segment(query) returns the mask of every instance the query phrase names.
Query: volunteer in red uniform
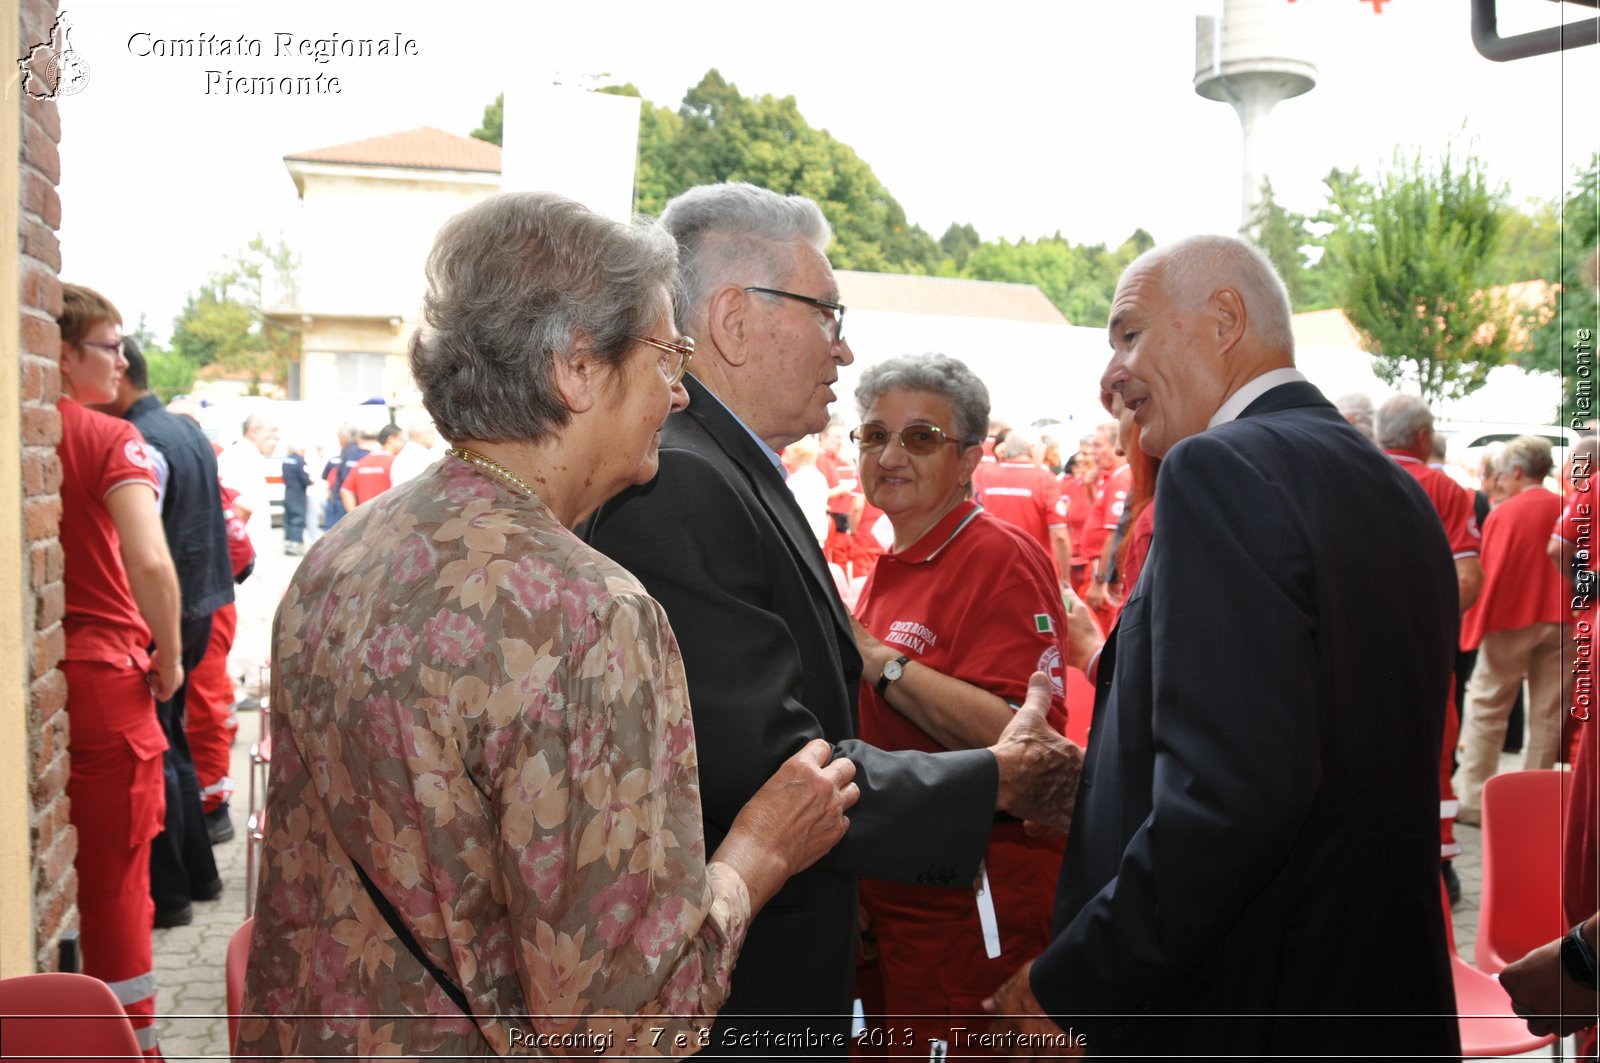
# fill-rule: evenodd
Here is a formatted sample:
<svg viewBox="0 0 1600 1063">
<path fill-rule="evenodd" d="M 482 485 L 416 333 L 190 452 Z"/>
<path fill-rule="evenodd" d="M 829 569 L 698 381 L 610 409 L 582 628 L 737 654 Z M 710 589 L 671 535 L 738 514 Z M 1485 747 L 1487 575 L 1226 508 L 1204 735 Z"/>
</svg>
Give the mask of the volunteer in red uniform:
<svg viewBox="0 0 1600 1063">
<path fill-rule="evenodd" d="M 1560 751 L 1562 705 L 1569 703 L 1570 679 L 1561 629 L 1570 599 L 1562 580 L 1546 556 L 1547 542 L 1562 509 L 1560 498 L 1541 485 L 1553 466 L 1549 442 L 1534 436 L 1521 436 L 1507 443 L 1500 457 L 1499 476 L 1508 497 L 1490 513 L 1483 530 L 1483 590 L 1474 606 L 1463 617 L 1461 647 L 1480 650 L 1469 686 L 1463 726 L 1462 759 L 1454 782 L 1461 801 L 1457 821 L 1470 824 L 1480 821 L 1482 784 L 1497 770 L 1511 705 L 1525 675 L 1528 683 L 1527 712 L 1529 735 L 1524 752 L 1525 769 L 1551 768 Z"/>
<path fill-rule="evenodd" d="M 1089 576 L 1089 558 L 1084 552 L 1083 542 L 1085 526 L 1094 497 L 1086 479 L 1094 465 L 1086 450 L 1081 449 L 1067 458 L 1064 470 L 1058 479 L 1059 507 L 1065 519 L 1070 543 L 1069 577 L 1072 588 L 1080 597 L 1086 593 Z"/>
<path fill-rule="evenodd" d="M 209 836 L 214 845 L 231 840 L 235 834 L 228 806 L 236 786 L 229 773 L 231 766 L 231 748 L 239 727 L 234 709 L 235 693 L 227 662 L 236 635 L 238 621 L 236 604 L 231 602 L 216 611 L 205 656 L 189 678 L 190 710 L 185 723 L 195 764 Z M 256 555 L 245 524 L 232 506 L 239 493 L 224 485 L 221 491 L 230 562 L 235 583 L 243 582 L 252 572 Z"/>
<path fill-rule="evenodd" d="M 1028 429 L 1011 429 L 998 448 L 1000 461 L 991 468 L 975 495 L 978 502 L 993 515 L 1021 529 L 1032 537 L 1053 561 L 1058 581 L 1065 583 L 1071 575 L 1071 547 L 1066 518 L 1060 507 L 1060 490 L 1055 476 L 1033 459 L 1038 440 Z"/>
<path fill-rule="evenodd" d="M 1419 482 L 1440 518 L 1453 556 L 1458 583 L 1459 609 L 1463 615 L 1475 602 L 1483 586 L 1483 570 L 1480 560 L 1481 541 L 1475 514 L 1473 493 L 1428 463 L 1434 452 L 1433 412 L 1419 396 L 1399 395 L 1385 402 L 1376 414 L 1372 427 L 1376 440 L 1392 460 Z M 1443 870 L 1452 901 L 1459 899 L 1461 889 L 1450 861 L 1462 851 L 1453 831 L 1459 807 L 1452 779 L 1461 718 L 1453 684 L 1447 692 L 1440 769 L 1440 850 Z"/>
<path fill-rule="evenodd" d="M 390 424 L 380 429 L 377 436 L 379 447 L 359 460 L 352 469 L 340 491 L 340 496 L 348 512 L 392 487 L 390 472 L 395 455 L 404 447 L 404 435 L 397 426 Z"/>
<path fill-rule="evenodd" d="M 85 408 L 84 404 L 113 402 L 123 368 L 119 311 L 97 291 L 65 283 L 60 328 L 62 512 L 60 538 L 65 560 L 65 654 L 60 666 L 68 685 L 71 820 L 79 837 L 76 858 L 83 972 L 107 982 L 132 1019 L 140 1046 L 148 1056 L 160 1057 L 154 1018 L 157 988 L 152 959 L 153 904 L 150 892 L 150 841 L 162 830 L 165 802 L 162 755 L 167 745 L 156 714 L 156 700 L 169 698 L 182 682 L 179 588 L 160 519 L 153 460 L 133 424 Z"/>
<path fill-rule="evenodd" d="M 858 470 L 843 449 L 847 434 L 843 424 L 833 417 L 819 435 L 820 452 L 816 464 L 827 480 L 828 496 L 826 509 L 831 523 L 823 548 L 828 562 L 839 564 L 850 574 L 852 524 L 851 515 L 860 498 Z"/>
<path fill-rule="evenodd" d="M 1051 725 L 1065 729 L 1061 636 L 1067 622 L 1051 560 L 1031 537 L 966 499 L 989 406 L 986 387 L 961 362 L 943 355 L 893 358 L 867 370 L 855 394 L 865 422 L 851 435 L 860 451 L 864 492 L 894 525 L 893 549 L 881 556 L 857 606 L 857 642 L 862 654 L 861 738 L 883 748 L 929 751 L 980 748 L 993 742 L 1025 695 L 1025 677 L 1037 669 L 1052 676 Z M 1047 940 L 1062 840 L 1028 837 L 1015 822 L 995 825 L 977 887 L 952 888 L 863 879 L 861 898 L 877 946 L 884 1015 L 867 1018 L 884 1026 L 883 1046 L 893 1054 L 925 1057 L 943 1041 L 953 1054 L 981 1051 L 965 1041 L 952 1043 L 952 1027 L 985 1027 L 980 1003 Z"/>
<path fill-rule="evenodd" d="M 1107 546 L 1120 521 L 1132 484 L 1132 477 L 1117 442 L 1118 421 L 1109 421 L 1096 427 L 1091 446 L 1091 454 L 1099 470 L 1099 490 L 1086 522 L 1084 552 L 1090 564 L 1090 579 L 1085 600 L 1094 611 L 1102 630 L 1108 632 L 1117 614 L 1117 607 L 1107 592 L 1106 586 L 1111 576 Z"/>
</svg>

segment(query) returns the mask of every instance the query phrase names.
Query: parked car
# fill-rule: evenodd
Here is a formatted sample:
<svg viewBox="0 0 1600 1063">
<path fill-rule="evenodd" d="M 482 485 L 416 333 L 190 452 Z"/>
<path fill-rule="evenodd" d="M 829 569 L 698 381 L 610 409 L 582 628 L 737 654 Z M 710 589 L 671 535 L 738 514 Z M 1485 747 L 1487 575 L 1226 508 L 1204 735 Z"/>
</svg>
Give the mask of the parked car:
<svg viewBox="0 0 1600 1063">
<path fill-rule="evenodd" d="M 1489 422 L 1461 422 L 1441 421 L 1435 424 L 1435 433 L 1446 440 L 1447 460 L 1465 469 L 1475 478 L 1482 451 L 1492 445 L 1506 442 L 1523 435 L 1532 435 L 1544 438 L 1551 443 L 1556 475 L 1578 437 L 1578 432 L 1564 426 Z"/>
</svg>

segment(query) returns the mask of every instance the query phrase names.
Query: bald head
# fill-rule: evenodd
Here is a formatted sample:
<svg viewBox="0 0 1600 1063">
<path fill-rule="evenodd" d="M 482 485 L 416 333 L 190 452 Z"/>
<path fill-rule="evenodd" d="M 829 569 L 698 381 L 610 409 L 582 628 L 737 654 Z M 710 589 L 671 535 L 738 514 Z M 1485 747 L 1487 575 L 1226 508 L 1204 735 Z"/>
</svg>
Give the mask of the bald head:
<svg viewBox="0 0 1600 1063">
<path fill-rule="evenodd" d="M 1235 391 L 1265 372 L 1294 366 L 1288 295 L 1272 266 L 1255 246 L 1230 236 L 1195 236 L 1144 253 L 1125 270 L 1114 298 L 1108 332 L 1113 354 L 1101 379 L 1102 390 L 1119 393 L 1141 427 L 1140 447 L 1159 458 L 1179 440 L 1205 430 L 1214 414 Z"/>
</svg>

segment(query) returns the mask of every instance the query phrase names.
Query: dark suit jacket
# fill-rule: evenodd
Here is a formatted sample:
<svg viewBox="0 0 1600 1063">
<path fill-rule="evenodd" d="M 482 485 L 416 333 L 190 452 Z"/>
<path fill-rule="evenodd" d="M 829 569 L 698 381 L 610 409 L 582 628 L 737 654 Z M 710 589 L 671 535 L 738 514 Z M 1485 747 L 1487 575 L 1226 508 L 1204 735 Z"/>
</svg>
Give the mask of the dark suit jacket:
<svg viewBox="0 0 1600 1063">
<path fill-rule="evenodd" d="M 1457 609 L 1457 581 L 1439 518 L 1415 481 L 1348 425 L 1310 383 L 1274 387 L 1236 419 L 1172 448 L 1159 471 L 1152 552 L 1101 657 L 1092 737 L 1058 892 L 1055 940 L 1032 969 L 1033 991 L 1057 1022 L 1085 1034 L 1090 1054 L 1253 1057 L 1273 1053 L 1355 1058 L 1377 1054 L 1460 1055 L 1441 904 L 1437 840 L 1438 760 Z"/>
<path fill-rule="evenodd" d="M 847 1028 L 856 955 L 858 875 L 971 888 L 992 822 L 998 769 L 987 751 L 929 754 L 881 751 L 855 740 L 860 662 L 850 625 L 824 558 L 793 496 L 761 447 L 693 375 L 688 377 L 691 406 L 668 419 L 657 478 L 605 504 L 579 531 L 594 546 L 632 571 L 664 606 L 682 650 L 691 695 L 709 858 L 743 805 L 786 759 L 812 738 L 823 737 L 856 763 L 862 792 L 845 839 L 817 865 L 792 879 L 753 921 L 712 1045 L 720 1046 L 724 1026 L 759 1026 L 732 1017 L 765 1014 L 834 1016 L 828 1028 Z"/>
</svg>

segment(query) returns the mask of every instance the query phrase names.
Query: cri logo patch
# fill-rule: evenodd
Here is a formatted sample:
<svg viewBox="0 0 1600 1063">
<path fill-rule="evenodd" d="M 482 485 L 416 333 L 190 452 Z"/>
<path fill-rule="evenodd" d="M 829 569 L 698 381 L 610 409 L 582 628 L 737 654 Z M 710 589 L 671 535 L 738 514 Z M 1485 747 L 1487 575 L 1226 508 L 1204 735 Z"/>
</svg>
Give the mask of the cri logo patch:
<svg viewBox="0 0 1600 1063">
<path fill-rule="evenodd" d="M 144 443 L 134 440 L 130 440 L 125 443 L 124 450 L 125 457 L 131 463 L 147 470 L 154 468 L 155 464 Z"/>
</svg>

